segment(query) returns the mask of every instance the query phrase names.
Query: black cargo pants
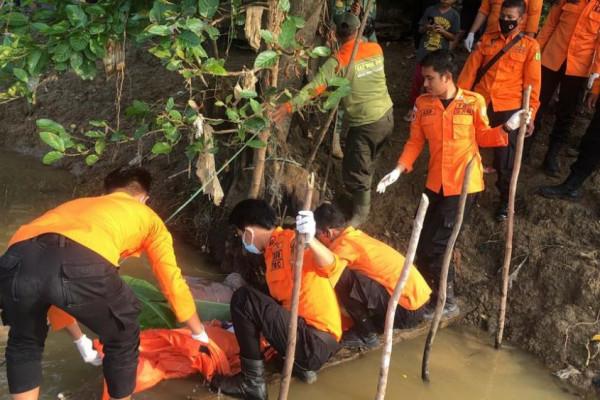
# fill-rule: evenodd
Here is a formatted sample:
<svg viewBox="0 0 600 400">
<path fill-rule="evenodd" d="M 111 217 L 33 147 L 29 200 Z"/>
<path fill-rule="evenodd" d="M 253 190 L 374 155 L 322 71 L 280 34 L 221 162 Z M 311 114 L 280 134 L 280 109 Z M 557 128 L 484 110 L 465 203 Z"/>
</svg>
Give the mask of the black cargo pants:
<svg viewBox="0 0 600 400">
<path fill-rule="evenodd" d="M 497 173 L 496 186 L 499 192 L 501 202 L 508 203 L 509 191 L 513 170 L 516 151 L 516 146 L 518 129 L 509 133 L 509 142 L 508 146 L 494 148 L 494 153 L 493 166 Z M 520 109 L 504 111 L 495 111 L 491 103 L 488 108 L 488 116 L 490 124 L 493 127 L 505 124 L 513 114 L 519 111 Z"/>
<path fill-rule="evenodd" d="M 139 302 L 131 290 L 120 278 L 115 267 L 102 257 L 85 247 L 57 234 L 46 234 L 12 245 L 0 259 L 0 294 L 3 307 L 3 320 L 10 328 L 6 351 L 7 373 L 10 394 L 24 393 L 39 386 L 42 379 L 41 360 L 48 329 L 47 313 L 50 306 L 54 305 L 67 312 L 98 335 L 104 346 L 103 370 L 110 396 L 120 398 L 130 395 L 134 390 L 138 359 L 139 329 L 137 318 L 141 308 Z"/>
</svg>

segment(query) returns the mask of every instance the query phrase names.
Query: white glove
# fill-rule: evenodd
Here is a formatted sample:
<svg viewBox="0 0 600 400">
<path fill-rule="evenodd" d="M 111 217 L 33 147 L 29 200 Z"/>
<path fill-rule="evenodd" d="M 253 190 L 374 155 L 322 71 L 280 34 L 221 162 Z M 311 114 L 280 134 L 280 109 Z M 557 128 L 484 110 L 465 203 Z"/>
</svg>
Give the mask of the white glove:
<svg viewBox="0 0 600 400">
<path fill-rule="evenodd" d="M 599 78 L 600 77 L 600 73 L 592 73 L 589 77 L 588 81 L 587 88 L 591 90 L 594 84 L 595 80 Z"/>
<path fill-rule="evenodd" d="M 93 344 L 91 340 L 84 334 L 79 339 L 74 341 L 75 344 L 84 362 L 90 364 L 94 366 L 98 366 L 102 365 L 102 360 L 100 356 L 97 351 L 93 348 Z"/>
<path fill-rule="evenodd" d="M 376 189 L 378 193 L 384 193 L 387 187 L 397 181 L 401 174 L 401 170 L 397 167 L 381 179 L 377 186 L 377 189 Z"/>
<path fill-rule="evenodd" d="M 522 115 L 525 119 L 525 124 L 528 125 L 531 121 L 531 114 L 532 116 L 531 110 L 520 110 L 512 115 L 509 119 L 505 124 L 506 130 L 511 131 L 515 130 L 519 128 L 521 124 Z"/>
<path fill-rule="evenodd" d="M 208 344 L 209 342 L 209 338 L 205 330 L 198 334 L 193 334 L 191 335 L 193 339 L 205 344 Z"/>
<path fill-rule="evenodd" d="M 316 232 L 316 223 L 314 219 L 313 211 L 299 211 L 299 212 L 296 218 L 296 229 L 298 233 L 305 235 L 306 239 L 306 243 L 310 243 L 314 239 Z"/>
<path fill-rule="evenodd" d="M 475 36 L 473 32 L 469 32 L 466 37 L 464 41 L 465 48 L 470 52 L 471 52 L 473 47 Z"/>
</svg>

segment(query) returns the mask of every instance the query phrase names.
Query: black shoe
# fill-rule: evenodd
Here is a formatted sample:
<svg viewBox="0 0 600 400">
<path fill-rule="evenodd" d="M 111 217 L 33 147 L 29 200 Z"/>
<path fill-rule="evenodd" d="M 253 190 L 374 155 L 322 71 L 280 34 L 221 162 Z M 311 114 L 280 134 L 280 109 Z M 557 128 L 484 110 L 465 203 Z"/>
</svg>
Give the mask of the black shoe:
<svg viewBox="0 0 600 400">
<path fill-rule="evenodd" d="M 264 377 L 264 362 L 261 360 L 252 360 L 240 357 L 241 363 L 241 372 L 231 377 L 217 376 L 211 381 L 211 389 L 233 397 L 251 400 L 268 400 L 267 386 Z"/>
<path fill-rule="evenodd" d="M 456 317 L 460 314 L 460 310 L 459 306 L 455 303 L 446 301 L 446 303 L 442 312 L 442 319 L 448 319 Z M 423 319 L 429 321 L 433 319 L 435 312 L 436 304 L 432 304 L 428 305 L 423 316 Z"/>
<path fill-rule="evenodd" d="M 317 372 L 312 370 L 308 370 L 303 368 L 296 363 L 294 363 L 293 372 L 292 370 L 293 375 L 299 379 L 303 382 L 308 384 L 312 384 L 316 382 L 317 380 Z"/>
<path fill-rule="evenodd" d="M 351 329 L 344 333 L 341 340 L 341 345 L 342 347 L 354 349 L 359 348 L 365 348 L 370 349 L 375 348 L 379 344 L 379 340 L 377 334 L 373 333 L 369 333 L 368 335 L 361 335 L 354 330 L 355 329 Z"/>
<path fill-rule="evenodd" d="M 551 144 L 546 154 L 545 158 L 543 162 L 543 169 L 545 173 L 549 176 L 554 177 L 559 177 L 560 173 L 559 155 L 561 146 L 557 144 Z"/>
<path fill-rule="evenodd" d="M 498 206 L 498 207 L 494 215 L 495 219 L 497 222 L 501 222 L 505 221 L 508 217 L 508 204 L 503 202 Z"/>
<path fill-rule="evenodd" d="M 577 200 L 581 195 L 579 190 L 586 178 L 573 173 L 571 173 L 563 183 L 558 185 L 552 186 L 545 186 L 538 189 L 537 193 L 547 198 L 559 198 L 569 200 Z"/>
</svg>

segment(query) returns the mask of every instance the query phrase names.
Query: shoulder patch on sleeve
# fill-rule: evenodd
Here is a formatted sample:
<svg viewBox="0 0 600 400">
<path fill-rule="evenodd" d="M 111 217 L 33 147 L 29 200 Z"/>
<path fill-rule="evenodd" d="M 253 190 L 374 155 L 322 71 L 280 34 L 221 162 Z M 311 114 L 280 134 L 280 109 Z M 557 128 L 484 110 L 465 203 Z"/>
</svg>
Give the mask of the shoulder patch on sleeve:
<svg viewBox="0 0 600 400">
<path fill-rule="evenodd" d="M 540 61 L 541 59 L 541 53 L 538 51 L 537 51 L 534 58 L 536 61 Z"/>
</svg>

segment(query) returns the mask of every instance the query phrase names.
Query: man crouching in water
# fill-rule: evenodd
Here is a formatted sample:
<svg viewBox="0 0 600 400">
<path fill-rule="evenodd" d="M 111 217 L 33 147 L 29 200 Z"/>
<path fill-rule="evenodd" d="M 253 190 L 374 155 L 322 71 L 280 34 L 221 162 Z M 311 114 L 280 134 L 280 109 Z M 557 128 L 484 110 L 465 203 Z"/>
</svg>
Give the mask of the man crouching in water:
<svg viewBox="0 0 600 400">
<path fill-rule="evenodd" d="M 215 377 L 211 383 L 213 387 L 228 395 L 240 398 L 262 400 L 268 397 L 264 374 L 264 364 L 260 348 L 261 333 L 282 357 L 286 352 L 293 283 L 293 263 L 296 231 L 276 226 L 276 212 L 265 200 L 247 199 L 237 204 L 230 214 L 229 221 L 236 229 L 246 250 L 251 253 L 264 255 L 266 267 L 265 277 L 270 296 L 250 287 L 242 287 L 234 293 L 230 303 L 233 325 L 240 348 L 241 372 L 233 377 Z M 307 237 L 307 248 L 304 253 L 302 279 L 299 303 L 297 341 L 293 374 L 310 384 L 316 380 L 316 372 L 339 348 L 338 343 L 342 335 L 341 316 L 336 296 L 328 277 L 343 267 L 343 263 L 326 247 L 314 238 L 316 229 L 313 214 L 309 211 L 301 211 L 296 218 L 297 231 Z"/>
</svg>

